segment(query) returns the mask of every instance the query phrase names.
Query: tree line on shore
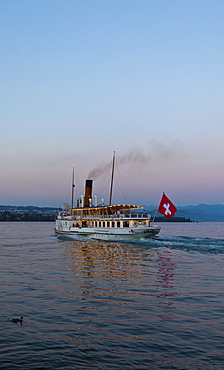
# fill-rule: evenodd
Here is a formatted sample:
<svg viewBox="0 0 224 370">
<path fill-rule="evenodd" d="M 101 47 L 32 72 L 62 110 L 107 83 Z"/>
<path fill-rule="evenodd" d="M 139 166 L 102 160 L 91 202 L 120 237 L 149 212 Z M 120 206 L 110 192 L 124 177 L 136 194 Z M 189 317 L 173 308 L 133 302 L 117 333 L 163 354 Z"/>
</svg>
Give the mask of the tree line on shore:
<svg viewBox="0 0 224 370">
<path fill-rule="evenodd" d="M 14 213 L 7 211 L 2 211 L 4 212 L 0 212 L 0 222 L 9 221 L 26 221 L 26 222 L 31 221 L 52 222 L 55 220 L 55 216 L 53 215 L 34 214 L 30 213 Z"/>
<path fill-rule="evenodd" d="M 0 222 L 18 221 L 22 222 L 23 221 L 27 222 L 31 221 L 36 222 L 40 221 L 43 222 L 52 222 L 55 220 L 55 216 L 53 215 L 38 214 L 30 213 L 13 213 L 9 211 L 0 211 Z M 154 222 L 191 222 L 190 218 L 178 217 L 173 217 L 169 219 L 167 219 L 164 217 L 156 217 Z"/>
<path fill-rule="evenodd" d="M 167 219 L 164 217 L 155 217 L 155 222 L 191 222 L 193 221 L 189 218 L 181 217 L 172 217 Z"/>
</svg>

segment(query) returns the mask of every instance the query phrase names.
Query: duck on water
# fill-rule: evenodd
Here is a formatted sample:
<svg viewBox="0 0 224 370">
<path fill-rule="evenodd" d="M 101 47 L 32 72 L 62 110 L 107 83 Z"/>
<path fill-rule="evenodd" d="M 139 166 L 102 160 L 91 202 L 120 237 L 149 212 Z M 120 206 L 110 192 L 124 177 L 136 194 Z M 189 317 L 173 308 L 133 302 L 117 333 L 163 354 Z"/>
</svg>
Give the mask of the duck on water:
<svg viewBox="0 0 224 370">
<path fill-rule="evenodd" d="M 112 171 L 110 193 L 110 200 L 108 205 L 104 205 L 103 199 L 99 205 L 98 198 L 96 195 L 92 199 L 93 180 L 86 180 L 85 191 L 85 196 L 81 195 L 77 202 L 77 208 L 73 207 L 74 199 L 74 168 L 73 170 L 72 193 L 72 205 L 71 209 L 67 204 L 64 204 L 55 221 L 55 229 L 56 233 L 65 234 L 74 234 L 87 237 L 93 239 L 113 241 L 146 238 L 154 236 L 160 232 L 160 226 L 154 225 L 151 224 L 151 215 L 144 212 L 143 207 L 130 204 L 120 204 L 112 205 L 112 195 L 114 171 L 114 166 L 115 156 L 114 154 L 112 165 Z"/>
<path fill-rule="evenodd" d="M 21 318 L 13 318 L 10 320 L 14 323 L 21 323 L 19 324 L 23 325 L 23 317 L 19 317 Z"/>
</svg>

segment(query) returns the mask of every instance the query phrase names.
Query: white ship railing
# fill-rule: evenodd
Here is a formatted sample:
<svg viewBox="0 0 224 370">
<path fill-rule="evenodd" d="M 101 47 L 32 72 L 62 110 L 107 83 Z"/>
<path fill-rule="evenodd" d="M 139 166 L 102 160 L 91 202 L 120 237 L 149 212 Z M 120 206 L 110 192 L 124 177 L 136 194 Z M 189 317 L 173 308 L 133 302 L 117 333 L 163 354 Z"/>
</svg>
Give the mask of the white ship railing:
<svg viewBox="0 0 224 370">
<path fill-rule="evenodd" d="M 88 220 L 93 219 L 91 220 L 104 219 L 109 219 L 111 220 L 118 219 L 122 220 L 127 219 L 150 219 L 151 217 L 151 215 L 150 214 L 142 213 L 131 213 L 129 214 L 121 214 L 103 215 L 65 215 L 61 214 L 61 218 L 71 220 L 78 220 L 83 219 Z"/>
</svg>

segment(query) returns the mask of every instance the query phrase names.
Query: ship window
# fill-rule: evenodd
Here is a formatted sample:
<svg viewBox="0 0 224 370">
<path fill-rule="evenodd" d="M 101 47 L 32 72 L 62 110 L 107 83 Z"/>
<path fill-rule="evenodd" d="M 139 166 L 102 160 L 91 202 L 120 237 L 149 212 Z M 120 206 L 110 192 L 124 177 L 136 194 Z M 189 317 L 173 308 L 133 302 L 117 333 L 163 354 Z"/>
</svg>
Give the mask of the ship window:
<svg viewBox="0 0 224 370">
<path fill-rule="evenodd" d="M 123 227 L 129 227 L 129 222 L 128 221 L 124 221 L 123 223 Z"/>
<path fill-rule="evenodd" d="M 101 221 L 99 221 L 99 227 L 101 227 Z"/>
<path fill-rule="evenodd" d="M 97 227 L 97 221 L 95 221 L 95 227 Z"/>
<path fill-rule="evenodd" d="M 107 227 L 110 227 L 110 222 L 108 220 L 107 224 Z"/>
<path fill-rule="evenodd" d="M 105 221 L 103 221 L 103 227 L 105 227 Z"/>
<path fill-rule="evenodd" d="M 120 221 L 117 222 L 117 226 L 119 229 L 120 225 Z"/>
<path fill-rule="evenodd" d="M 115 227 L 115 223 L 116 222 L 112 221 L 112 227 Z"/>
</svg>

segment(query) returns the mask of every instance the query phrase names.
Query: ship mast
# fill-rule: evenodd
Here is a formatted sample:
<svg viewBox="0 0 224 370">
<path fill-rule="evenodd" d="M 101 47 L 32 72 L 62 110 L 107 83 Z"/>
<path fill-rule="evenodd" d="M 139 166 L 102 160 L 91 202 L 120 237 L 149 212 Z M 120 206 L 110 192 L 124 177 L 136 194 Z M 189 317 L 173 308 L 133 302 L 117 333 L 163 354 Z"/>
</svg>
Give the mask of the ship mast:
<svg viewBox="0 0 224 370">
<path fill-rule="evenodd" d="M 74 206 L 74 190 L 75 186 L 74 181 L 74 167 L 73 167 L 72 182 L 72 202 L 71 207 L 73 210 Z"/>
<path fill-rule="evenodd" d="M 115 150 L 114 152 L 112 164 L 112 169 L 111 182 L 110 193 L 110 197 L 109 206 L 111 206 L 112 200 L 113 183 L 114 176 L 114 172 L 115 158 Z"/>
</svg>

